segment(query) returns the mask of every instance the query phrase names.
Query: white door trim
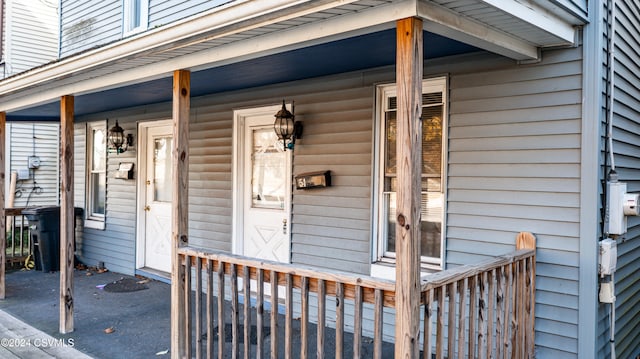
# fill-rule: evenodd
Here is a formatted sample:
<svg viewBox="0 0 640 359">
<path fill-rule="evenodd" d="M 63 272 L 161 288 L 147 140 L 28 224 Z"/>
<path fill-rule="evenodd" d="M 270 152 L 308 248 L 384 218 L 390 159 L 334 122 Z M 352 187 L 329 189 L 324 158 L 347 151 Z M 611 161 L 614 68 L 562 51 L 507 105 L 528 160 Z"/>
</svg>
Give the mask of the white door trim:
<svg viewBox="0 0 640 359">
<path fill-rule="evenodd" d="M 252 108 L 234 110 L 233 127 L 233 153 L 232 176 L 233 185 L 232 198 L 233 207 L 232 212 L 232 253 L 242 255 L 244 251 L 243 245 L 244 231 L 244 203 L 245 187 L 243 181 L 245 177 L 244 149 L 245 133 L 245 123 L 247 117 L 263 115 L 267 115 L 274 116 L 281 108 L 281 104 Z M 290 204 L 286 210 L 287 217 L 289 218 L 288 223 L 291 223 L 291 207 Z M 286 195 L 291 198 L 291 188 L 288 187 Z M 289 252 L 289 261 L 290 259 L 290 250 Z"/>
<path fill-rule="evenodd" d="M 136 192 L 137 192 L 136 209 L 136 270 L 145 267 L 146 223 L 146 218 L 144 208 L 146 204 L 146 185 L 145 180 L 147 177 L 147 166 L 146 162 L 147 156 L 147 148 L 146 144 L 148 139 L 148 129 L 155 127 L 170 126 L 174 122 L 171 120 L 160 120 L 156 121 L 139 122 L 138 127 L 137 150 L 138 148 L 137 159 Z"/>
</svg>

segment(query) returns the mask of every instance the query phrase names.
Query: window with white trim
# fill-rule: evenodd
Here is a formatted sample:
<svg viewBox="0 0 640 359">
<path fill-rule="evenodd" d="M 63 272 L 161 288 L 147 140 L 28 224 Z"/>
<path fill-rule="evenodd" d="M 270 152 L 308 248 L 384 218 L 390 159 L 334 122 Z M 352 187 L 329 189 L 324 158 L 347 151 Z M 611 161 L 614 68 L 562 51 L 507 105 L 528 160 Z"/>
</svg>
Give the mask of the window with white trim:
<svg viewBox="0 0 640 359">
<path fill-rule="evenodd" d="M 146 30 L 148 26 L 148 18 L 149 0 L 124 0 L 124 34 L 126 35 Z"/>
<path fill-rule="evenodd" d="M 107 138 L 106 121 L 88 123 L 87 128 L 87 165 L 86 206 L 87 220 L 104 223 L 106 208 L 106 175 L 107 147 L 106 140 Z M 91 222 L 88 226 L 91 227 Z"/>
<path fill-rule="evenodd" d="M 423 268 L 441 268 L 443 255 L 444 191 L 445 168 L 446 108 L 446 77 L 423 80 L 422 113 L 422 133 L 421 216 L 421 259 Z M 376 241 L 374 262 L 378 264 L 395 264 L 396 195 L 397 187 L 396 154 L 396 123 L 397 101 L 395 84 L 382 85 L 377 88 L 377 105 L 376 128 L 377 132 L 376 155 L 377 160 L 376 179 L 377 197 L 374 222 L 376 223 Z"/>
</svg>

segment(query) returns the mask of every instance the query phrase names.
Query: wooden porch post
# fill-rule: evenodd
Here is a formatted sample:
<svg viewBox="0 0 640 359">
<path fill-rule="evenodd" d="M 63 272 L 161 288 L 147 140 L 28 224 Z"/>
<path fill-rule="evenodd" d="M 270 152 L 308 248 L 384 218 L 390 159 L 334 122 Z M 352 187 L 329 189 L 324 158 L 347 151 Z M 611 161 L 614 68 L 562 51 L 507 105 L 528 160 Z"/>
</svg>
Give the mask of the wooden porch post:
<svg viewBox="0 0 640 359">
<path fill-rule="evenodd" d="M 423 55 L 422 34 L 422 20 L 415 18 L 407 18 L 397 21 L 397 49 L 396 72 L 397 102 L 397 211 L 396 246 L 396 287 L 395 358 L 418 358 L 419 353 L 420 293 L 420 231 L 421 181 L 422 153 L 421 149 L 422 139 L 421 111 Z"/>
<path fill-rule="evenodd" d="M 73 157 L 74 97 L 66 95 L 61 97 L 61 115 L 60 119 L 61 125 L 61 195 L 60 218 L 60 312 L 59 331 L 63 334 L 73 332 L 74 328 L 74 319 L 73 315 L 74 305 L 73 295 L 74 255 L 74 193 L 73 181 L 74 177 Z"/>
<path fill-rule="evenodd" d="M 5 299 L 6 294 L 5 290 L 6 250 L 6 231 L 5 202 L 5 194 L 4 190 L 5 180 L 5 155 L 6 151 L 5 146 L 5 138 L 6 116 L 6 112 L 0 112 L 0 219 L 0 248 L 3 248 L 0 251 L 0 299 Z"/>
<path fill-rule="evenodd" d="M 175 70 L 173 80 L 173 137 L 174 145 L 172 162 L 173 166 L 172 229 L 172 243 L 171 306 L 171 351 L 173 359 L 184 358 L 191 358 L 190 347 L 190 331 L 187 325 L 187 314 L 185 296 L 185 280 L 185 276 L 191 273 L 185 273 L 185 269 L 180 260 L 177 249 L 188 244 L 188 178 L 189 152 L 188 148 L 189 132 L 190 98 L 190 72 L 186 70 Z"/>
</svg>

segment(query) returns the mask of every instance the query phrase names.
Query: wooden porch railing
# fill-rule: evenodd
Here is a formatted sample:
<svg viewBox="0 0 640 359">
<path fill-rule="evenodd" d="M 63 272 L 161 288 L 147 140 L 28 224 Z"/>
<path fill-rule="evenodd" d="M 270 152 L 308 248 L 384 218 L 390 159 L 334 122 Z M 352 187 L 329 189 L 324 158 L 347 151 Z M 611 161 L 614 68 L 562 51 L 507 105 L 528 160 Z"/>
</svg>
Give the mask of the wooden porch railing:
<svg viewBox="0 0 640 359">
<path fill-rule="evenodd" d="M 5 211 L 6 216 L 5 220 L 7 233 L 6 238 L 6 259 L 9 264 L 24 263 L 28 256 L 32 254 L 33 248 L 31 242 L 29 225 L 26 216 L 22 214 L 23 208 L 6 208 Z"/>
<path fill-rule="evenodd" d="M 354 359 L 363 356 L 363 330 L 366 323 L 374 323 L 368 331 L 373 338 L 365 340 L 372 350 L 367 356 L 383 358 L 383 312 L 395 312 L 395 286 L 392 281 L 295 265 L 258 260 L 220 252 L 211 252 L 189 247 L 178 248 L 179 260 L 185 267 L 184 307 L 181 311 L 185 318 L 184 336 L 187 348 L 172 348 L 173 352 L 186 352 L 186 357 L 207 358 L 251 358 L 309 358 L 310 346 L 316 349 L 315 357 L 344 358 L 345 337 L 348 330 Z M 535 249 L 522 249 L 476 265 L 463 266 L 428 276 L 423 282 L 421 304 L 424 315 L 422 339 L 423 358 L 516 358 L 532 358 L 534 345 L 534 313 Z M 336 345 L 326 353 L 325 344 L 329 331 Z M 371 307 L 372 318 L 364 318 L 363 303 Z M 300 321 L 295 327 L 298 336 L 294 339 L 294 306 Z M 345 310 L 347 306 L 354 323 L 345 323 Z M 329 321 L 334 328 L 327 328 L 327 313 L 336 316 Z M 312 324 L 309 313 L 313 306 L 317 310 Z M 226 347 L 227 329 L 230 333 L 230 346 Z M 310 334 L 312 325 L 316 331 L 315 340 Z M 255 320 L 255 334 L 250 330 Z M 335 308 L 329 308 L 328 303 L 335 303 Z M 269 348 L 264 347 L 268 336 Z M 284 320 L 284 331 L 279 329 Z M 254 337 L 255 348 L 250 344 Z M 269 289 L 265 294 L 265 283 Z"/>
</svg>

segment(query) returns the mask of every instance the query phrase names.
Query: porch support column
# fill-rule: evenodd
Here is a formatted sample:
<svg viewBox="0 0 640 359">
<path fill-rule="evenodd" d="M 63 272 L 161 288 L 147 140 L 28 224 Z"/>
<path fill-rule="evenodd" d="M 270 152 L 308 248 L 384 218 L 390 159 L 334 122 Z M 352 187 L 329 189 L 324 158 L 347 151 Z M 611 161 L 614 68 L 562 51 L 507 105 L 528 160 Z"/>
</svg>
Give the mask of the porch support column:
<svg viewBox="0 0 640 359">
<path fill-rule="evenodd" d="M 0 112 L 0 219 L 0 248 L 3 248 L 0 251 L 0 299 L 5 299 L 6 294 L 5 290 L 6 252 L 6 227 L 5 204 L 5 194 L 4 190 L 5 186 L 5 155 L 6 151 L 5 147 L 6 125 L 6 112 Z"/>
<path fill-rule="evenodd" d="M 60 119 L 61 125 L 61 193 L 60 218 L 60 302 L 59 331 L 63 334 L 74 332 L 74 301 L 73 297 L 74 287 L 73 279 L 74 271 L 74 236 L 75 232 L 74 221 L 74 185 L 73 180 L 74 176 L 73 157 L 74 150 L 73 141 L 74 113 L 74 96 L 65 95 L 61 97 Z"/>
<path fill-rule="evenodd" d="M 188 189 L 189 153 L 188 149 L 190 104 L 190 72 L 186 70 L 175 70 L 173 80 L 173 136 L 174 146 L 172 162 L 173 166 L 172 223 L 172 259 L 171 292 L 172 299 L 171 314 L 171 351 L 173 359 L 184 358 L 191 358 L 190 347 L 191 338 L 190 330 L 187 326 L 188 304 L 185 300 L 185 290 L 191 290 L 185 287 L 185 275 L 191 275 L 186 273 L 177 251 L 180 247 L 188 245 Z"/>
<path fill-rule="evenodd" d="M 420 227 L 422 144 L 421 108 L 423 52 L 422 20 L 418 18 L 408 18 L 397 21 L 397 48 L 396 71 L 397 101 L 397 173 L 396 284 L 395 358 L 418 358 L 419 353 L 420 293 Z"/>
</svg>

